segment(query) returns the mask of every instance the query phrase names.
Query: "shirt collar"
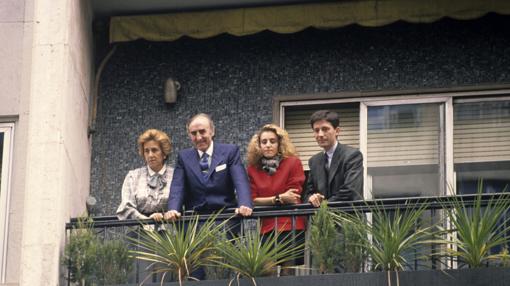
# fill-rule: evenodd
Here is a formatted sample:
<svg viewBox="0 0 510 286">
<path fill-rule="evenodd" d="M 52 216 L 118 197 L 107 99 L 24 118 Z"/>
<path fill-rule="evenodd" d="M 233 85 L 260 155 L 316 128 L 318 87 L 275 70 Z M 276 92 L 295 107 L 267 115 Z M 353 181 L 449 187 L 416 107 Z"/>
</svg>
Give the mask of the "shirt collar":
<svg viewBox="0 0 510 286">
<path fill-rule="evenodd" d="M 210 156 L 208 157 L 212 157 L 213 149 L 214 142 L 212 140 L 211 143 L 207 150 L 205 152 L 206 153 Z M 204 152 L 202 151 L 197 149 L 199 157 L 200 158 L 202 158 L 202 156 Z"/>
<path fill-rule="evenodd" d="M 166 166 L 164 163 L 163 166 L 159 172 L 157 172 L 158 174 L 163 175 L 166 171 Z M 149 174 L 149 176 L 152 176 L 157 173 L 154 171 L 147 165 Z"/>
<path fill-rule="evenodd" d="M 338 143 L 336 140 L 335 143 L 330 149 L 325 152 L 328 156 L 329 160 L 330 159 L 332 158 L 335 151 L 337 147 Z"/>
</svg>

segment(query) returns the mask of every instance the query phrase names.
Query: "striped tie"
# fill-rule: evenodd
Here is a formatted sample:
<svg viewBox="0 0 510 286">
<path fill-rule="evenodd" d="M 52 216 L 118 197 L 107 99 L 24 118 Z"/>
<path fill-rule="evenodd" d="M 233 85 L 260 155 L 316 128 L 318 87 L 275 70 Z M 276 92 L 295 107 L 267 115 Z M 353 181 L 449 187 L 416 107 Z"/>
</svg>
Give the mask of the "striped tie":
<svg viewBox="0 0 510 286">
<path fill-rule="evenodd" d="M 207 176 L 209 167 L 209 163 L 208 161 L 209 155 L 207 153 L 203 153 L 202 157 L 199 163 L 202 173 L 204 177 Z"/>
</svg>

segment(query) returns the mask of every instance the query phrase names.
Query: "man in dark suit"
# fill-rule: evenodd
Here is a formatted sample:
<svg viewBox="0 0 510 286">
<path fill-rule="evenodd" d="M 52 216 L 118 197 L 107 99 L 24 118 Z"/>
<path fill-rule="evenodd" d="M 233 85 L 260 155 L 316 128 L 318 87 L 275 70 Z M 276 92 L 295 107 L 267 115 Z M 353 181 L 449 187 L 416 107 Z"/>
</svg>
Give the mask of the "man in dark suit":
<svg viewBox="0 0 510 286">
<path fill-rule="evenodd" d="M 325 110 L 321 110 L 314 113 L 311 117 L 310 122 L 313 130 L 314 136 L 319 146 L 324 150 L 309 159 L 309 164 L 310 170 L 304 193 L 304 200 L 310 203 L 315 207 L 319 207 L 324 198 L 330 201 L 349 201 L 362 199 L 363 181 L 363 156 L 359 150 L 346 145 L 341 144 L 336 140 L 340 134 L 339 117 L 336 112 Z"/>
<path fill-rule="evenodd" d="M 213 122 L 207 114 L 200 113 L 194 116 L 187 123 L 188 134 L 194 147 L 180 151 L 178 155 L 171 185 L 167 211 L 164 215 L 165 219 L 173 221 L 181 216 L 181 211 L 183 204 L 187 210 L 204 211 L 214 211 L 222 208 L 237 207 L 235 212 L 242 216 L 250 216 L 252 212 L 252 203 L 250 189 L 245 169 L 240 159 L 239 149 L 236 145 L 218 143 L 213 141 L 215 131 Z"/>
</svg>

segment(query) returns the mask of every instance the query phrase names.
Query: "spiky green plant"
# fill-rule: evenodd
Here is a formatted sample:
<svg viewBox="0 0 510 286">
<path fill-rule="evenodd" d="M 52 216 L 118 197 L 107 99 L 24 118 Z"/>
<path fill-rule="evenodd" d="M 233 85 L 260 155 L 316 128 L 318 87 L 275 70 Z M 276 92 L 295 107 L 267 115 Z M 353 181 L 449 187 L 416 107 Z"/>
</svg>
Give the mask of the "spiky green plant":
<svg viewBox="0 0 510 286">
<path fill-rule="evenodd" d="M 161 284 L 163 282 L 167 273 L 174 273 L 179 280 L 181 286 L 184 278 L 192 278 L 191 273 L 201 267 L 214 263 L 219 258 L 215 253 L 216 246 L 215 242 L 218 235 L 224 228 L 229 220 L 217 221 L 218 213 L 210 216 L 205 222 L 199 222 L 199 215 L 194 216 L 188 221 L 183 221 L 173 222 L 165 231 L 143 230 L 140 235 L 140 239 L 129 238 L 133 243 L 138 245 L 139 250 L 132 250 L 131 253 L 134 257 L 151 263 L 150 273 L 145 279 L 156 273 L 162 275 Z"/>
<path fill-rule="evenodd" d="M 390 272 L 395 270 L 397 286 L 399 285 L 398 272 L 404 269 L 409 263 L 406 258 L 405 254 L 417 249 L 420 245 L 429 241 L 431 237 L 433 225 L 425 226 L 420 226 L 418 222 L 427 208 L 427 204 L 413 205 L 404 204 L 403 208 L 397 208 L 393 211 L 387 211 L 383 206 L 376 203 L 371 209 L 372 219 L 367 219 L 364 214 L 358 213 L 347 213 L 343 212 L 335 213 L 335 219 L 339 225 L 349 225 L 350 228 L 358 232 L 359 242 L 353 244 L 364 248 L 371 257 L 375 269 L 379 269 L 387 272 L 388 285 L 391 285 L 391 279 Z"/>
<path fill-rule="evenodd" d="M 308 246 L 312 254 L 313 259 L 312 261 L 314 266 L 319 268 L 320 273 L 329 273 L 333 272 L 335 266 L 340 264 L 342 253 L 342 245 L 339 241 L 340 234 L 338 233 L 333 214 L 328 207 L 327 201 L 323 201 L 315 214 L 311 218 L 310 225 L 310 239 L 308 242 Z"/>
<path fill-rule="evenodd" d="M 237 237 L 229 241 L 220 244 L 217 250 L 219 255 L 224 259 L 215 261 L 221 266 L 231 269 L 237 273 L 237 278 L 244 276 L 251 279 L 256 286 L 255 277 L 272 275 L 277 266 L 296 259 L 300 254 L 304 247 L 303 243 L 294 241 L 291 234 L 286 235 L 283 239 L 279 239 L 280 234 L 276 231 L 269 234 L 266 240 L 262 240 L 259 232 L 249 231 L 243 236 Z"/>
<path fill-rule="evenodd" d="M 500 196 L 489 199 L 485 207 L 482 203 L 483 181 L 479 179 L 478 183 L 477 194 L 474 200 L 472 207 L 467 206 L 462 198 L 457 198 L 453 200 L 453 207 L 444 206 L 448 218 L 452 226 L 451 229 L 442 228 L 443 231 L 454 234 L 439 242 L 455 246 L 452 248 L 445 248 L 447 255 L 455 257 L 461 263 L 469 265 L 471 267 L 482 267 L 487 263 L 494 260 L 500 259 L 504 254 L 499 253 L 491 254 L 491 248 L 499 246 L 506 246 L 510 241 L 506 235 L 510 229 L 509 223 L 510 217 L 505 217 L 505 213 L 510 209 L 510 194 L 505 193 L 506 187 Z"/>
</svg>

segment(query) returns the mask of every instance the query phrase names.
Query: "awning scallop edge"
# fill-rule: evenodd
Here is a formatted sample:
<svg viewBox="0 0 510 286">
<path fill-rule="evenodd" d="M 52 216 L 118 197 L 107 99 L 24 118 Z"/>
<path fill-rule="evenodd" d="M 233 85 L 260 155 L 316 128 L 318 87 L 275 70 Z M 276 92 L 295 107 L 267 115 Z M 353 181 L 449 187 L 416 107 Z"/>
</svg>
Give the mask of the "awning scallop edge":
<svg viewBox="0 0 510 286">
<path fill-rule="evenodd" d="M 279 33 L 294 33 L 310 27 L 321 29 L 331 29 L 353 24 L 371 27 L 382 26 L 401 20 L 413 23 L 430 23 L 445 17 L 465 20 L 478 18 L 490 12 L 502 14 L 510 14 L 510 1 L 496 0 L 396 0 L 362 1 L 346 1 L 311 4 L 220 10 L 152 15 L 126 16 L 112 17 L 110 25 L 110 42 L 124 42 L 142 39 L 153 41 L 173 41 L 185 36 L 200 39 L 211 37 L 225 33 L 237 36 L 244 36 L 267 30 Z"/>
</svg>

